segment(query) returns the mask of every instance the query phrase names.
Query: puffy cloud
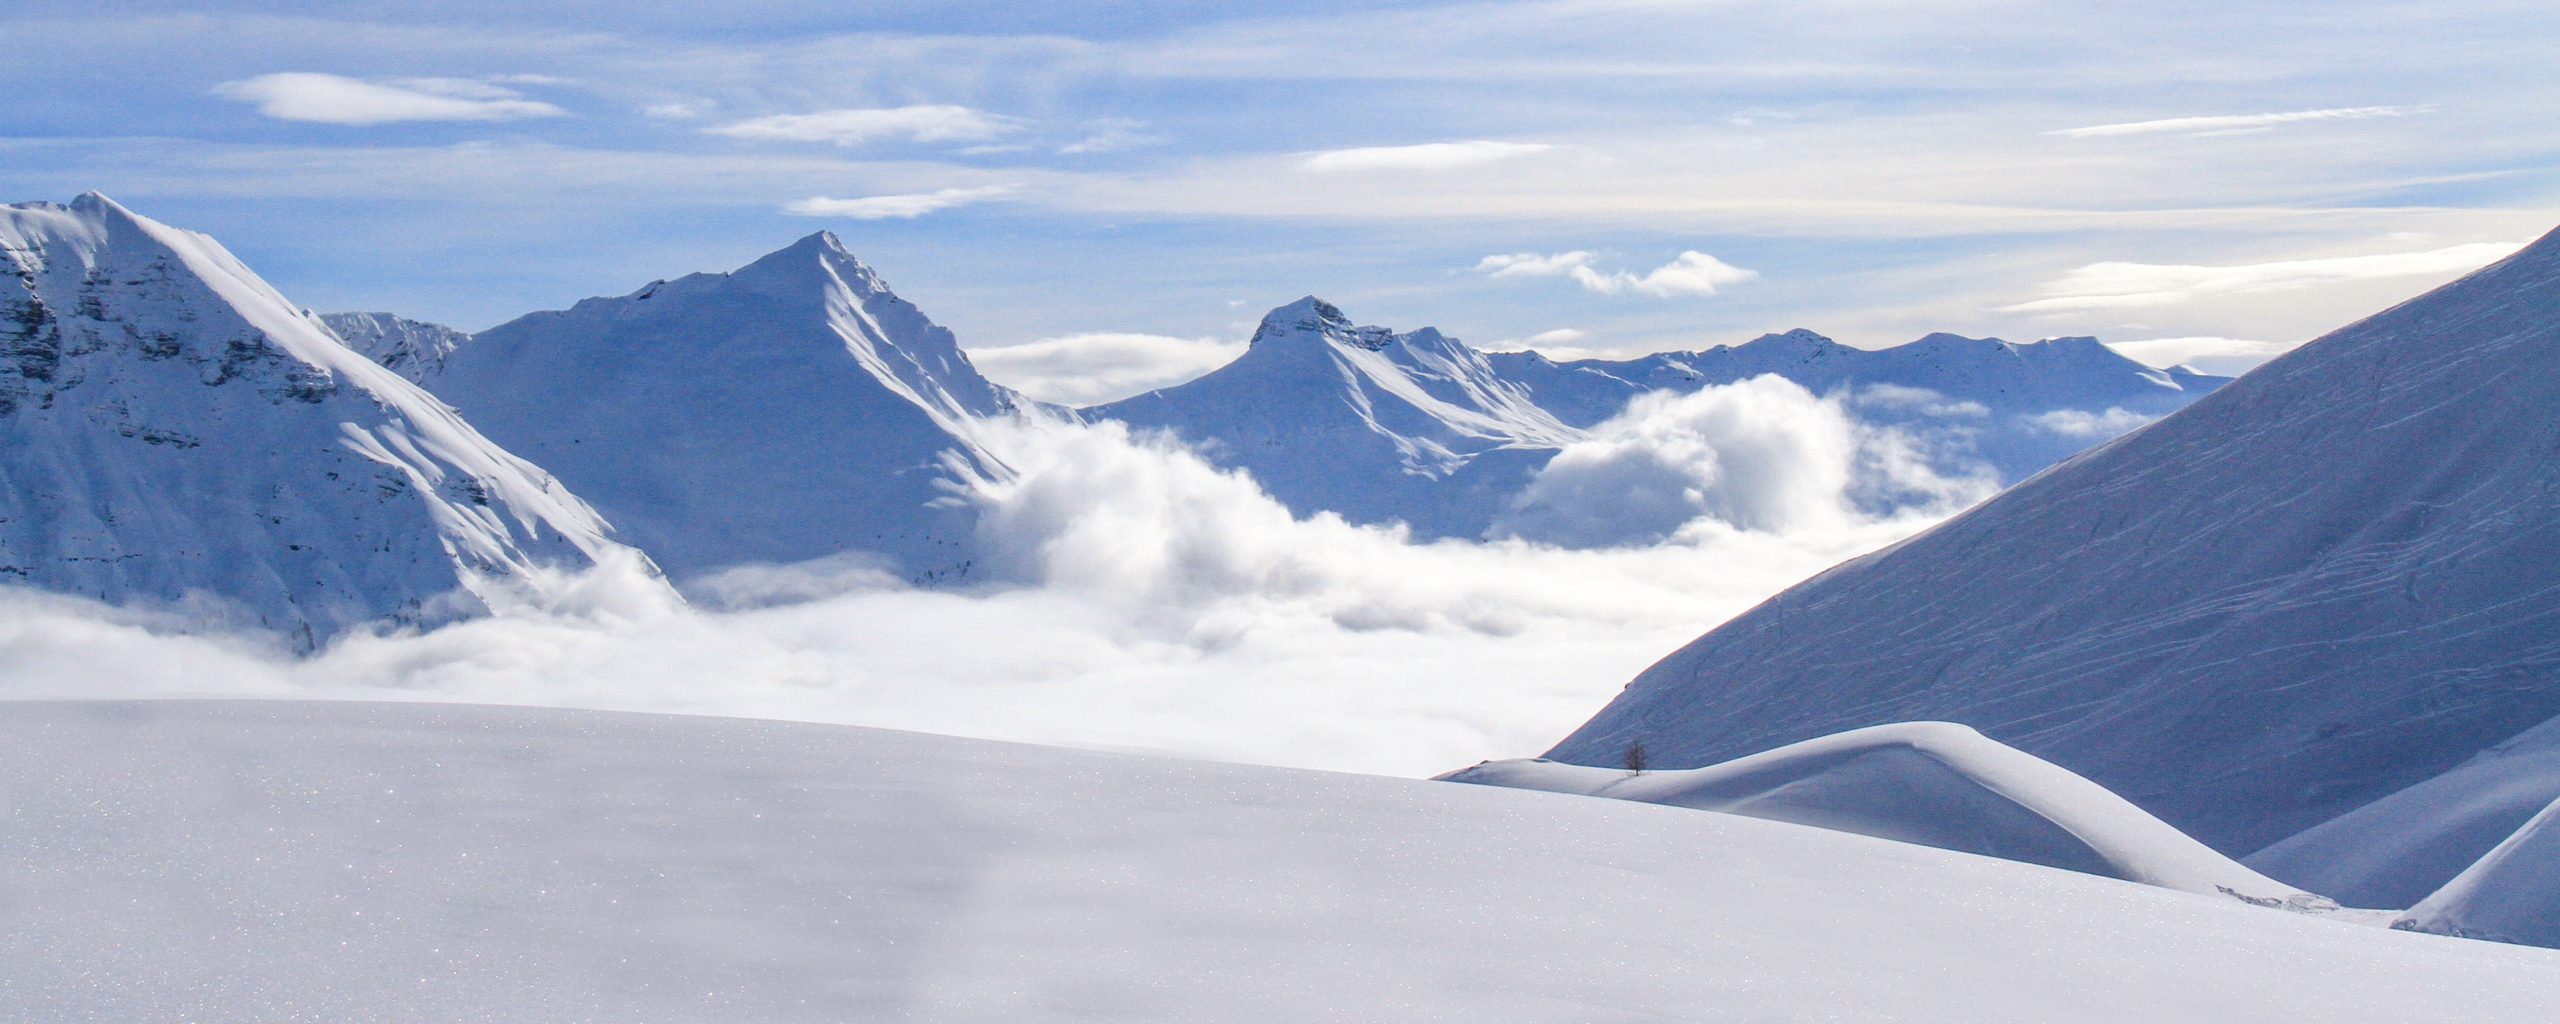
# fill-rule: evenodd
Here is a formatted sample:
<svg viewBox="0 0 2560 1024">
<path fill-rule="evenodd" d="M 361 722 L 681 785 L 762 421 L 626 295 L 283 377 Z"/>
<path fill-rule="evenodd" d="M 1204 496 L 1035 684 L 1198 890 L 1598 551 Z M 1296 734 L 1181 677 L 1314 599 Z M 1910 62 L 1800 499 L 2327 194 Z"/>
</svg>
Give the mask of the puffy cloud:
<svg viewBox="0 0 2560 1024">
<path fill-rule="evenodd" d="M 909 590 L 857 558 L 740 569 L 696 588 L 691 609 L 619 601 L 609 568 L 590 586 L 598 600 L 518 610 L 416 634 L 349 638 L 305 660 L 253 635 L 177 635 L 177 618 L 0 586 L 0 696 L 249 695 L 487 701 L 774 717 L 1056 743 L 1155 749 L 1236 760 L 1418 775 L 1540 749 L 1580 722 L 1647 662 L 1791 582 L 1928 525 L 1929 515 L 1805 520 L 1780 533 L 1699 523 L 1671 545 L 1585 552 L 1520 541 L 1415 543 L 1398 531 L 1354 526 L 1329 516 L 1296 519 L 1243 476 L 1217 470 L 1165 438 L 1134 436 L 1114 425 L 1034 424 L 991 428 L 1010 472 L 1001 479 L 969 478 L 954 495 L 981 508 L 989 579 L 965 591 Z"/>
<path fill-rule="evenodd" d="M 814 197 L 790 203 L 784 208 L 786 212 L 802 216 L 847 218 L 856 220 L 911 219 L 930 213 L 1007 195 L 1017 190 L 1014 185 L 991 186 L 942 189 L 926 193 L 896 194 L 844 199 L 825 197 Z"/>
<path fill-rule="evenodd" d="M 1998 308 L 2002 312 L 2063 313 L 2175 306 L 2202 298 L 2296 290 L 2347 281 L 2416 276 L 2452 276 L 2473 270 L 2517 252 L 2525 243 L 2486 242 L 2465 244 L 2425 251 L 2308 259 L 2225 266 L 2208 266 L 2105 262 L 2078 267 L 2044 288 L 2051 296 Z"/>
<path fill-rule="evenodd" d="M 1715 294 L 1719 287 L 1757 279 L 1758 272 L 1729 265 L 1705 253 L 1686 250 L 1671 262 L 1640 275 L 1625 271 L 1602 272 L 1593 266 L 1594 253 L 1580 250 L 1546 255 L 1533 253 L 1501 254 L 1484 257 L 1474 269 L 1496 278 L 1566 276 L 1587 290 L 1604 295 L 1632 293 L 1656 297 Z"/>
<path fill-rule="evenodd" d="M 748 139 L 834 143 L 839 146 L 855 146 L 885 139 L 899 139 L 918 143 L 987 141 L 1018 129 L 1018 120 L 957 105 L 912 105 L 892 108 L 837 109 L 806 114 L 772 115 L 709 128 L 708 133 Z"/>
<path fill-rule="evenodd" d="M 1004 346 L 969 350 L 969 360 L 990 378 L 1032 397 L 1065 405 L 1095 405 L 1181 383 L 1230 363 L 1245 352 L 1244 342 L 1209 338 L 1178 338 L 1165 335 L 1091 332 Z"/>
<path fill-rule="evenodd" d="M 215 86 L 217 95 L 255 104 L 263 115 L 282 120 L 361 126 L 395 122 L 500 121 L 562 116 L 567 112 L 549 103 L 524 98 L 521 93 L 487 81 L 449 78 L 417 78 L 371 81 L 323 73 L 289 72 L 268 74 Z"/>
<path fill-rule="evenodd" d="M 1381 147 L 1350 148 L 1320 152 L 1306 156 L 1299 164 L 1303 170 L 1322 173 L 1383 170 L 1394 171 L 1436 171 L 1469 167 L 1541 153 L 1553 149 L 1552 145 L 1477 140 L 1472 141 Z"/>
<path fill-rule="evenodd" d="M 2084 138 L 2155 134 L 2206 135 L 2236 134 L 2261 131 L 2284 125 L 2313 122 L 2407 116 L 2432 112 L 2433 106 L 2375 106 L 2236 115 L 2195 116 L 2098 125 L 2052 131 L 2047 134 L 2069 138 Z"/>
<path fill-rule="evenodd" d="M 1565 448 L 1536 475 L 1495 529 L 1502 534 L 1576 547 L 1645 545 L 1693 538 L 1701 532 L 1741 531 L 1780 534 L 1836 532 L 1879 516 L 1913 511 L 1936 515 L 1987 496 L 1993 487 L 1982 470 L 1943 474 L 1908 436 L 1858 423 L 1838 399 L 1820 398 L 1785 378 L 1764 376 L 1692 393 L 1654 392 L 1638 396 L 1621 415 L 1591 429 L 1591 439 Z"/>
</svg>

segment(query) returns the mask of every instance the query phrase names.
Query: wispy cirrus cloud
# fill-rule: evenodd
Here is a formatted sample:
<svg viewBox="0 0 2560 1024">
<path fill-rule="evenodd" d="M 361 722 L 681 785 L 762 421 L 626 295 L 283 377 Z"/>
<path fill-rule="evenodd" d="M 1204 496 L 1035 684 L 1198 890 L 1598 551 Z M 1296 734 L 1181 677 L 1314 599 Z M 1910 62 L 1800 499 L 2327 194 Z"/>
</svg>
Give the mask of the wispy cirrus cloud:
<svg viewBox="0 0 2560 1024">
<path fill-rule="evenodd" d="M 922 193 L 895 194 L 852 198 L 814 197 L 787 204 L 785 212 L 803 216 L 844 218 L 860 220 L 911 219 L 933 212 L 1004 196 L 1018 190 L 1012 184 L 978 187 L 948 188 Z"/>
<path fill-rule="evenodd" d="M 1527 277 L 1567 277 L 1588 290 L 1602 295 L 1637 294 L 1660 298 L 1712 295 L 1721 287 L 1757 279 L 1758 272 L 1734 266 L 1702 252 L 1684 251 L 1671 262 L 1639 275 L 1625 270 L 1603 272 L 1593 267 L 1594 253 L 1580 250 L 1546 255 L 1527 253 L 1486 256 L 1473 269 L 1496 278 Z"/>
<path fill-rule="evenodd" d="M 2285 125 L 2312 122 L 2399 117 L 2430 113 L 2434 109 L 2430 104 L 2341 108 L 2235 115 L 2193 116 L 2097 125 L 2050 131 L 2049 135 L 2068 138 L 2085 138 L 2159 134 L 2192 135 L 2232 134 L 2260 131 Z"/>
<path fill-rule="evenodd" d="M 1020 120 L 959 105 L 936 104 L 881 108 L 854 108 L 761 117 L 708 128 L 710 134 L 757 140 L 824 142 L 850 147 L 883 140 L 900 140 L 917 143 L 990 141 L 1020 129 Z"/>
<path fill-rule="evenodd" d="M 564 116 L 568 112 L 552 104 L 531 99 L 492 80 L 449 78 L 413 78 L 370 80 L 314 72 L 282 72 L 217 84 L 214 94 L 256 105 L 262 115 L 281 120 L 360 126 L 400 122 L 481 122 Z M 510 76 L 500 80 L 533 84 L 557 84 L 557 80 L 536 76 Z"/>
<path fill-rule="evenodd" d="M 1299 163 L 1303 170 L 1321 173 L 1385 170 L 1392 171 L 1430 171 L 1463 168 L 1542 153 L 1556 148 L 1547 144 L 1475 140 L 1398 146 L 1350 148 L 1319 152 L 1307 156 Z"/>
<path fill-rule="evenodd" d="M 2229 266 L 2209 266 L 2105 262 L 2078 267 L 2046 286 L 2048 297 L 1996 308 L 1998 312 L 2062 313 L 2174 306 L 2205 297 L 2296 290 L 2330 283 L 2383 278 L 2457 274 L 2473 270 L 2520 250 L 2524 243 L 2482 242 L 2425 251 L 2283 261 Z"/>
</svg>

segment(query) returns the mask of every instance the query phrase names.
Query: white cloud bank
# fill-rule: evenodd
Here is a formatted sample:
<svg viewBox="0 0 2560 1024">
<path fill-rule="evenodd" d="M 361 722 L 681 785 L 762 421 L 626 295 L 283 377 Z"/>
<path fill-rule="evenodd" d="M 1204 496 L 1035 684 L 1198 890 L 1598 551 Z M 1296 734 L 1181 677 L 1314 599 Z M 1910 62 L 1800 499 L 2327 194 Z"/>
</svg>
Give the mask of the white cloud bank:
<svg viewBox="0 0 2560 1024">
<path fill-rule="evenodd" d="M 2432 112 L 2431 105 L 2375 106 L 2237 115 L 2196 116 L 2098 125 L 2051 131 L 2050 135 L 2069 138 L 2086 138 L 2157 134 L 2212 135 L 2249 133 L 2298 123 L 2410 116 Z"/>
<path fill-rule="evenodd" d="M 2188 336 L 2108 342 L 2108 346 L 2137 361 L 2159 368 L 2187 365 L 2211 373 L 2235 375 L 2253 368 L 2296 347 L 2300 343 L 2207 336 Z"/>
<path fill-rule="evenodd" d="M 785 212 L 802 216 L 843 218 L 860 220 L 911 219 L 930 213 L 1004 196 L 1017 191 L 1014 185 L 942 189 L 926 193 L 897 194 L 852 198 L 813 197 L 785 205 Z"/>
<path fill-rule="evenodd" d="M 1383 147 L 1361 147 L 1320 152 L 1306 156 L 1299 165 L 1306 171 L 1321 173 L 1364 171 L 1433 171 L 1459 169 L 1527 156 L 1552 150 L 1552 145 L 1476 140 L 1470 141 Z"/>
<path fill-rule="evenodd" d="M 980 142 L 994 139 L 1018 129 L 1018 120 L 965 107 L 945 104 L 878 108 L 837 109 L 806 114 L 772 115 L 709 128 L 707 133 L 745 139 L 831 143 L 848 147 L 889 139 L 920 143 L 953 142 Z"/>
<path fill-rule="evenodd" d="M 1038 399 L 1071 406 L 1098 404 L 1189 381 L 1231 362 L 1245 351 L 1245 343 L 1211 338 L 1185 338 L 1141 333 L 1087 332 L 1003 347 L 969 349 L 970 360 L 989 377 Z"/>
<path fill-rule="evenodd" d="M 1669 545 L 1578 551 L 1519 541 L 1414 544 L 1399 530 L 1352 526 L 1326 514 L 1297 520 L 1243 476 L 1219 471 L 1161 438 L 1133 437 L 1117 426 L 996 428 L 1011 477 L 972 482 L 965 497 L 981 509 L 988 583 L 962 592 L 907 590 L 849 560 L 729 573 L 713 602 L 676 610 L 617 600 L 609 579 L 588 588 L 599 600 L 460 623 L 421 635 L 349 638 L 306 660 L 289 657 L 280 641 L 176 635 L 165 618 L 0 586 L 0 696 L 237 695 L 465 700 L 791 718 L 1053 743 L 1158 749 L 1226 759 L 1414 775 L 1540 750 L 1582 721 L 1646 663 L 1787 584 L 1928 525 L 1928 514 L 1870 517 L 1840 512 L 1828 494 L 1866 474 L 1826 460 L 1855 457 L 1817 417 L 1768 426 L 1761 440 L 1718 434 L 1713 441 L 1744 446 L 1715 464 L 1730 482 L 1747 473 L 1785 497 L 1729 507 L 1756 525 L 1690 521 Z M 1646 456 L 1622 447 L 1620 459 L 1696 465 L 1695 455 Z M 1728 401 L 1803 402 L 1748 391 Z"/>
<path fill-rule="evenodd" d="M 1685 394 L 1663 391 L 1640 394 L 1621 415 L 1591 429 L 1592 439 L 1568 446 L 1540 471 L 1495 528 L 1503 534 L 1579 547 L 1695 543 L 1701 535 L 1748 531 L 1780 534 L 1839 531 L 1906 509 L 1937 516 L 1987 497 L 1997 486 L 1983 474 L 1943 475 L 1904 434 L 1860 424 L 1838 398 L 1819 398 L 1798 384 L 1773 375 Z"/>
<path fill-rule="evenodd" d="M 2045 287 L 2050 297 L 1999 307 L 2000 312 L 2061 313 L 2174 306 L 2203 298 L 2295 290 L 2340 282 L 2414 276 L 2452 276 L 2472 271 L 2520 250 L 2525 243 L 2468 243 L 2429 251 L 2296 260 L 2229 266 L 2207 266 L 2109 262 L 2090 264 L 2073 270 Z"/>
<path fill-rule="evenodd" d="M 1734 266 L 1702 252 L 1685 251 L 1669 263 L 1640 275 L 1625 271 L 1603 272 L 1592 266 L 1596 254 L 1581 250 L 1547 255 L 1528 253 L 1486 256 L 1473 269 L 1495 278 L 1566 276 L 1587 290 L 1607 296 L 1631 293 L 1661 298 L 1714 295 L 1722 287 L 1758 279 L 1758 272 Z"/>
<path fill-rule="evenodd" d="M 414 78 L 372 81 L 322 73 L 290 72 L 267 74 L 215 86 L 216 95 L 253 104 L 267 117 L 283 120 L 360 126 L 399 122 L 481 122 L 564 116 L 567 112 L 552 104 L 528 99 L 519 92 L 487 81 L 449 78 Z M 528 76 L 514 76 L 511 81 L 524 81 Z"/>
</svg>

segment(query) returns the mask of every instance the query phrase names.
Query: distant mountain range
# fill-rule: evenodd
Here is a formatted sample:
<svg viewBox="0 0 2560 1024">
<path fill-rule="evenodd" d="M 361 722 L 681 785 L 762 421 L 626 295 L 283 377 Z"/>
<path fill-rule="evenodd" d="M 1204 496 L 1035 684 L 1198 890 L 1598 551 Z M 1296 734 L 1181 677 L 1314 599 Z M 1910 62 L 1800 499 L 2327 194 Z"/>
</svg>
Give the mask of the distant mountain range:
<svg viewBox="0 0 2560 1024">
<path fill-rule="evenodd" d="M 0 572 L 26 583 L 117 601 L 211 595 L 242 603 L 256 623 L 318 640 L 364 622 L 420 622 L 487 603 L 440 597 L 575 568 L 635 547 L 680 583 L 736 566 L 857 555 L 920 585 L 967 581 L 975 565 L 973 513 L 949 491 L 950 460 L 1002 473 L 983 425 L 1028 410 L 1172 431 L 1219 465 L 1245 470 L 1294 512 L 1409 524 L 1419 537 L 1483 537 L 1541 466 L 1650 390 L 1686 391 L 1776 373 L 2014 479 L 2104 437 L 2078 422 L 2140 423 L 2209 391 L 2224 379 L 2143 367 L 2083 338 L 2019 345 L 1944 336 L 1872 353 L 1797 330 L 1734 347 L 1616 362 L 1555 363 L 1532 353 L 1483 353 L 1435 331 L 1365 327 L 1313 296 L 1272 311 L 1241 358 L 1193 382 L 1079 412 L 1044 407 L 982 377 L 953 338 L 822 231 L 728 274 L 696 274 L 470 333 L 385 313 L 306 314 L 205 237 L 157 225 L 93 194 L 65 208 L 41 203 L 6 208 L 9 256 L 23 293 L 0 298 L 0 430 L 7 436 Z"/>
</svg>

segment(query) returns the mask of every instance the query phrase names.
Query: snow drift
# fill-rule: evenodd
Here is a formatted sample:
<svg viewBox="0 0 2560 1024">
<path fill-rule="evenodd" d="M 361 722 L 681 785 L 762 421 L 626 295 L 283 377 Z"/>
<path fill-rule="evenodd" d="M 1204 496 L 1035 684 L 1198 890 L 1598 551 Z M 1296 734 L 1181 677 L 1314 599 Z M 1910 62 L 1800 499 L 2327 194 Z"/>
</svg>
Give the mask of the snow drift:
<svg viewBox="0 0 2560 1024">
<path fill-rule="evenodd" d="M 1538 760 L 1493 761 L 1443 776 L 1448 781 L 1589 795 L 1780 820 L 2092 874 L 2196 893 L 2306 910 L 2333 910 L 2337 905 L 2241 866 L 2085 778 L 1950 723 L 1919 722 L 1869 727 L 1790 745 L 1705 768 L 1642 772 Z"/>
</svg>

